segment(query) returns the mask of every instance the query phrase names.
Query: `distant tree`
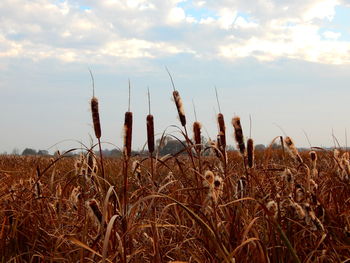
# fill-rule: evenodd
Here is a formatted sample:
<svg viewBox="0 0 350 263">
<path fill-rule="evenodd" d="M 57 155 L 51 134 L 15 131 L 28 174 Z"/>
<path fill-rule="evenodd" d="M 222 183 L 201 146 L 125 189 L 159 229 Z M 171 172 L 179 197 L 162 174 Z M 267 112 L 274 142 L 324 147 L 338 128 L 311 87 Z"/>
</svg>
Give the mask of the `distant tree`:
<svg viewBox="0 0 350 263">
<path fill-rule="evenodd" d="M 12 155 L 19 155 L 20 153 L 18 148 L 14 148 L 12 152 Z"/>
<path fill-rule="evenodd" d="M 264 144 L 258 144 L 255 146 L 255 150 L 265 150 L 266 148 Z"/>
<path fill-rule="evenodd" d="M 122 154 L 120 150 L 118 149 L 113 149 L 112 151 L 111 149 L 109 156 L 114 157 L 120 157 Z"/>
<path fill-rule="evenodd" d="M 36 150 L 29 148 L 25 148 L 22 153 L 22 155 L 26 156 L 29 155 L 36 155 L 37 154 Z"/>
<path fill-rule="evenodd" d="M 162 155 L 171 154 L 175 154 L 179 152 L 184 149 L 184 146 L 185 142 L 182 142 L 182 143 L 177 140 L 169 139 L 164 147 L 161 148 L 160 153 Z"/>
<path fill-rule="evenodd" d="M 49 152 L 46 150 L 40 150 L 36 153 L 39 155 L 45 156 L 49 155 Z"/>
</svg>

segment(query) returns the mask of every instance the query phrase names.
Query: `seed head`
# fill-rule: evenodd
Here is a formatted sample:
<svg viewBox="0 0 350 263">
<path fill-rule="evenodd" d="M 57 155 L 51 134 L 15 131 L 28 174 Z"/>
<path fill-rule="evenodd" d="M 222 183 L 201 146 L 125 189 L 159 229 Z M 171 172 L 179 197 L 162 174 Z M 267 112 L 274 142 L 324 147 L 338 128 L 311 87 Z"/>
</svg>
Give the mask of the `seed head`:
<svg viewBox="0 0 350 263">
<path fill-rule="evenodd" d="M 288 136 L 286 137 L 285 137 L 284 141 L 287 147 L 289 154 L 295 159 L 301 163 L 303 163 L 303 161 L 292 139 Z"/>
<path fill-rule="evenodd" d="M 193 123 L 193 127 L 194 139 L 196 146 L 197 151 L 201 151 L 201 123 L 197 121 Z"/>
<path fill-rule="evenodd" d="M 175 102 L 179 117 L 180 121 L 182 126 L 186 126 L 186 119 L 185 112 L 183 106 L 182 100 L 180 96 L 178 91 L 176 90 L 174 90 L 173 93 L 174 102 Z"/>
<path fill-rule="evenodd" d="M 244 155 L 245 151 L 245 147 L 243 133 L 242 127 L 240 122 L 240 118 L 238 117 L 234 117 L 232 120 L 232 124 L 234 128 L 235 134 L 235 139 L 237 143 L 237 145 L 239 149 L 241 154 Z"/>
<path fill-rule="evenodd" d="M 248 167 L 251 168 L 254 166 L 254 144 L 253 139 L 249 138 L 247 142 L 247 153 Z"/>
<path fill-rule="evenodd" d="M 130 157 L 131 155 L 132 136 L 132 130 L 133 116 L 132 112 L 127 112 L 125 113 L 124 132 L 124 153 L 126 157 Z"/>
<path fill-rule="evenodd" d="M 226 135 L 225 131 L 226 127 L 225 126 L 224 117 L 222 113 L 219 113 L 217 117 L 218 124 L 219 128 L 219 133 L 222 150 L 226 148 Z"/>
<path fill-rule="evenodd" d="M 94 128 L 96 138 L 98 138 L 98 140 L 101 136 L 101 130 L 99 114 L 98 103 L 98 99 L 95 97 L 94 96 L 91 100 L 91 106 L 92 116 Z"/>
<path fill-rule="evenodd" d="M 153 153 L 154 151 L 155 146 L 154 139 L 154 122 L 153 115 L 149 114 L 146 119 L 147 125 L 147 137 L 148 149 L 150 153 Z"/>
</svg>

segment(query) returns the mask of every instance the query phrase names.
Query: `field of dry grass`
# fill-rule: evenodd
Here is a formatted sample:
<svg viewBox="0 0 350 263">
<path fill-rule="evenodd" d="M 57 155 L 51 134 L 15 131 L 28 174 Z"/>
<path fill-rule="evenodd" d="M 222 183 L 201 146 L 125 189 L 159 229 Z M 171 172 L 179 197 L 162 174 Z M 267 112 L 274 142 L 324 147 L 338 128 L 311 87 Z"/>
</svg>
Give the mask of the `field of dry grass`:
<svg viewBox="0 0 350 263">
<path fill-rule="evenodd" d="M 253 168 L 243 164 L 240 152 L 227 152 L 227 160 L 222 156 L 197 156 L 193 151 L 190 157 L 186 154 L 151 159 L 131 157 L 127 162 L 123 158 L 115 159 L 104 158 L 104 181 L 92 158 L 100 159 L 88 152 L 80 157 L 67 157 L 63 154 L 54 158 L 38 157 L 2 156 L 0 160 L 0 246 L 1 262 L 122 262 L 126 258 L 127 262 L 170 262 L 174 261 L 195 262 L 347 262 L 350 257 L 350 203 L 349 158 L 347 153 L 317 150 L 317 160 L 312 161 L 308 152 L 300 153 L 301 162 L 295 156 L 286 154 L 281 148 L 255 152 Z M 126 215 L 123 210 L 124 200 L 123 180 L 126 166 L 128 179 Z"/>
<path fill-rule="evenodd" d="M 350 262 L 350 164 L 349 153 L 336 149 L 330 152 L 316 147 L 309 151 L 299 152 L 290 137 L 276 137 L 265 151 L 254 151 L 254 141 L 250 138 L 245 142 L 239 116 L 231 119 L 238 152 L 227 152 L 226 129 L 223 113 L 217 115 L 218 134 L 215 142 L 204 144 L 201 139 L 201 124 L 197 121 L 193 123 L 193 136 L 188 133 L 186 118 L 180 95 L 174 86 L 173 97 L 182 127 L 178 127 L 182 138 L 175 138 L 183 146 L 179 152 L 164 156 L 158 154 L 159 145 L 155 145 L 153 116 L 150 109 L 146 119 L 148 156 L 131 156 L 133 114 L 129 108 L 125 115 L 123 156 L 119 158 L 103 158 L 100 140 L 102 135 L 98 100 L 94 95 L 91 101 L 91 112 L 97 144 L 83 152 L 80 156 L 68 156 L 68 152 L 49 157 L 0 156 L 0 248 L 1 262 L 171 262 L 342 262 Z"/>
</svg>

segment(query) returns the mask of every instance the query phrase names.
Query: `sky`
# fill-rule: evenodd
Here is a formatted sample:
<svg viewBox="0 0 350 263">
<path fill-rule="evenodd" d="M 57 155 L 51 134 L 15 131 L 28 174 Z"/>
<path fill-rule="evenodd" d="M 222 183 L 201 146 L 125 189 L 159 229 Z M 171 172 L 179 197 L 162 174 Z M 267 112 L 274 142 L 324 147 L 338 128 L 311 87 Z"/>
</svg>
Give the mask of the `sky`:
<svg viewBox="0 0 350 263">
<path fill-rule="evenodd" d="M 175 85 L 183 100 L 190 134 L 194 117 L 192 100 L 196 109 L 198 121 L 202 122 L 204 135 L 215 139 L 217 132 L 216 115 L 219 111 L 215 96 L 215 87 L 217 88 L 221 111 L 225 117 L 229 145 L 235 145 L 231 120 L 235 116 L 241 116 L 244 135 L 249 136 L 251 116 L 251 135 L 256 143 L 269 144 L 274 137 L 286 134 L 293 138 L 298 147 L 309 146 L 308 137 L 312 146 L 334 146 L 332 132 L 342 147 L 347 144 L 346 131 L 350 131 L 350 31 L 350 0 L 340 0 L 128 0 L 0 0 L 0 114 L 1 127 L 0 152 L 12 152 L 14 148 L 21 151 L 25 148 L 45 149 L 50 151 L 80 147 L 82 143 L 88 146 L 95 142 L 90 107 L 92 88 L 89 69 L 93 72 L 95 83 L 95 95 L 99 100 L 103 147 L 109 149 L 122 146 L 124 115 L 128 108 L 128 79 L 131 83 L 131 110 L 134 116 L 133 149 L 140 149 L 146 141 L 146 117 L 148 113 L 147 86 L 151 94 L 151 110 L 155 120 L 155 131 L 159 137 L 164 131 L 175 136 L 180 136 L 174 125 L 180 125 L 172 98 L 172 86 L 165 68 L 169 69 L 174 79 Z"/>
</svg>

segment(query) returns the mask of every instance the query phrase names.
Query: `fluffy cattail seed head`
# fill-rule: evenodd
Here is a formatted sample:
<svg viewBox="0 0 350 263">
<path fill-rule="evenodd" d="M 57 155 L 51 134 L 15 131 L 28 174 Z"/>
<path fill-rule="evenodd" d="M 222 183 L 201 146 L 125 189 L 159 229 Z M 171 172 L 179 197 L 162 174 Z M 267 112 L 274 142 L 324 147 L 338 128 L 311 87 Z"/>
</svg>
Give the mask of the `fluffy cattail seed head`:
<svg viewBox="0 0 350 263">
<path fill-rule="evenodd" d="M 98 99 L 95 97 L 94 96 L 91 100 L 91 106 L 92 116 L 94 128 L 96 138 L 98 138 L 98 140 L 101 136 L 101 129 L 99 115 L 98 103 Z"/>
<path fill-rule="evenodd" d="M 186 126 L 186 118 L 183 106 L 182 100 L 180 96 L 178 91 L 176 90 L 173 91 L 173 96 L 177 109 L 180 121 L 182 126 Z"/>
<path fill-rule="evenodd" d="M 222 113 L 219 113 L 217 117 L 218 124 L 219 128 L 219 133 L 221 145 L 221 146 L 224 150 L 226 147 L 226 135 L 225 131 L 226 127 L 225 126 L 224 117 Z"/>
<path fill-rule="evenodd" d="M 153 115 L 149 114 L 146 119 L 147 123 L 147 137 L 148 149 L 150 153 L 153 153 L 155 148 L 154 137 L 154 120 Z"/>
<path fill-rule="evenodd" d="M 132 130 L 133 116 L 132 112 L 127 112 L 125 113 L 124 132 L 125 132 L 124 137 L 124 153 L 126 157 L 130 157 L 131 155 L 132 134 Z"/>
<path fill-rule="evenodd" d="M 193 127 L 194 139 L 196 146 L 197 151 L 200 151 L 201 149 L 201 123 L 197 121 L 193 123 Z"/>
<path fill-rule="evenodd" d="M 209 170 L 207 170 L 204 175 L 205 179 L 205 181 L 204 185 L 207 186 L 212 186 L 214 183 L 214 177 L 215 177 L 213 172 Z"/>
<path fill-rule="evenodd" d="M 235 139 L 237 143 L 237 145 L 239 149 L 241 154 L 244 155 L 245 151 L 245 147 L 243 133 L 242 127 L 240 122 L 240 118 L 238 117 L 234 117 L 232 120 L 232 124 L 234 128 L 235 134 Z"/>
<path fill-rule="evenodd" d="M 310 157 L 313 162 L 315 162 L 317 159 L 317 155 L 315 151 L 312 151 L 308 154 L 310 154 Z"/>
<path fill-rule="evenodd" d="M 303 163 L 303 161 L 292 139 L 288 136 L 286 137 L 285 137 L 284 141 L 287 147 L 288 151 L 293 158 L 297 160 L 301 163 Z"/>
<path fill-rule="evenodd" d="M 249 138 L 247 142 L 247 153 L 248 167 L 251 168 L 254 166 L 254 144 L 253 139 Z"/>
</svg>

